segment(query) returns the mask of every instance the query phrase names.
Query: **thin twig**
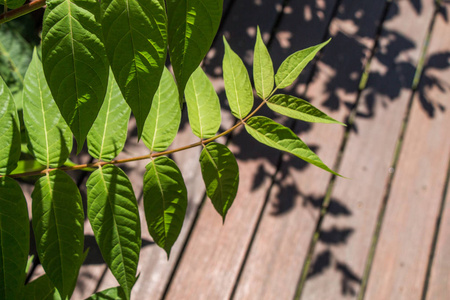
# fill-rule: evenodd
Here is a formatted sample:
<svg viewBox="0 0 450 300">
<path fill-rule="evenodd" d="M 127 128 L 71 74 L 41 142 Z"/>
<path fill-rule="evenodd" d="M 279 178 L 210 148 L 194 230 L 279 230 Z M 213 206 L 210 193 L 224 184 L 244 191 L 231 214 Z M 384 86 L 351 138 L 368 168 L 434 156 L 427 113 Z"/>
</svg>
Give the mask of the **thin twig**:
<svg viewBox="0 0 450 300">
<path fill-rule="evenodd" d="M 261 104 L 251 113 L 245 118 L 241 120 L 236 124 L 232 127 L 225 131 L 211 138 L 178 148 L 161 152 L 140 156 L 123 159 L 119 159 L 107 162 L 101 161 L 93 163 L 83 164 L 72 166 L 65 166 L 54 168 L 49 168 L 42 170 L 38 171 L 26 172 L 17 174 L 5 175 L 0 175 L 0 178 L 5 177 L 17 178 L 22 177 L 32 176 L 43 175 L 52 171 L 56 170 L 67 171 L 78 170 L 86 168 L 95 168 L 103 166 L 112 164 L 113 165 L 142 160 L 147 159 L 155 158 L 160 156 L 167 155 L 199 146 L 209 143 L 221 137 L 230 133 L 238 127 L 242 125 L 259 110 L 261 109 L 263 105 L 268 102 L 264 99 Z"/>
</svg>

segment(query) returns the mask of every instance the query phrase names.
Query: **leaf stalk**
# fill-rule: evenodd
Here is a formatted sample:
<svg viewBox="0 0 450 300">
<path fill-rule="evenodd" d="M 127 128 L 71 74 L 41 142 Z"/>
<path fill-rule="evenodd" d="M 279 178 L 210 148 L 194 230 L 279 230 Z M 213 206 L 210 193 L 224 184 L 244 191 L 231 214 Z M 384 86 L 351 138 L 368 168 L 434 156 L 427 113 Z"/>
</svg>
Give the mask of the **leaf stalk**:
<svg viewBox="0 0 450 300">
<path fill-rule="evenodd" d="M 230 133 L 243 124 L 258 111 L 268 102 L 264 99 L 259 106 L 252 111 L 247 117 L 240 121 L 230 128 L 223 132 L 211 138 L 194 143 L 181 147 L 174 149 L 150 154 L 146 155 L 128 158 L 109 161 L 100 161 L 92 163 L 75 165 L 73 166 L 63 166 L 55 168 L 49 168 L 42 170 L 9 175 L 0 175 L 0 178 L 4 177 L 19 178 L 23 177 L 32 176 L 44 175 L 56 170 L 66 171 L 78 170 L 88 168 L 98 168 L 109 164 L 114 165 L 130 162 L 142 160 L 155 158 L 160 156 L 167 155 L 178 152 L 193 148 L 199 146 L 207 144 L 217 139 Z"/>
</svg>

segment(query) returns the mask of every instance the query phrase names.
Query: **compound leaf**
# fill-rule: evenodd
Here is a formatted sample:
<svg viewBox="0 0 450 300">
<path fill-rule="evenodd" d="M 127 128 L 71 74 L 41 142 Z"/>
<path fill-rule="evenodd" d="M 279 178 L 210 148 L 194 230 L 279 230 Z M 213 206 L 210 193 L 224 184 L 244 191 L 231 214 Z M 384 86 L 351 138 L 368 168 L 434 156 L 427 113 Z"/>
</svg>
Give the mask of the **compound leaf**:
<svg viewBox="0 0 450 300">
<path fill-rule="evenodd" d="M 255 86 L 257 93 L 260 98 L 265 99 L 270 95 L 273 89 L 274 83 L 274 73 L 272 60 L 268 51 L 262 39 L 259 27 L 257 29 L 257 36 L 254 51 L 253 74 Z"/>
<path fill-rule="evenodd" d="M 91 174 L 87 183 L 88 209 L 88 216 L 98 244 L 104 259 L 107 264 L 126 294 L 128 299 L 136 279 L 135 279 L 141 243 L 141 239 L 140 222 L 137 203 L 132 186 L 126 174 L 118 167 L 112 165 L 108 165 L 100 168 Z"/>
<path fill-rule="evenodd" d="M 167 0 L 168 30 L 168 40 L 171 63 L 172 63 L 179 90 L 180 97 L 183 95 L 186 84 L 190 76 L 197 68 L 209 50 L 219 26 L 222 15 L 223 5 L 223 0 Z"/>
<path fill-rule="evenodd" d="M 315 46 L 310 47 L 306 49 L 298 51 L 286 58 L 280 66 L 275 76 L 275 80 L 277 89 L 281 89 L 286 87 L 292 84 L 306 66 L 323 47 L 329 43 L 331 39 L 330 39 L 325 42 Z"/>
<path fill-rule="evenodd" d="M 33 228 L 36 239 L 36 246 L 40 261 L 43 267 L 53 284 L 58 290 L 62 298 L 65 299 L 71 295 L 74 289 L 79 269 L 84 258 L 83 253 L 83 249 L 84 237 L 83 233 L 84 221 L 84 216 L 81 197 L 78 188 L 72 179 L 65 173 L 59 170 L 56 170 L 43 176 L 36 182 L 34 190 L 32 194 L 32 202 Z"/>
<path fill-rule="evenodd" d="M 86 299 L 87 300 L 112 300 L 123 299 L 126 297 L 124 292 L 122 288 L 120 287 L 114 287 L 102 291 L 92 295 L 92 296 Z"/>
<path fill-rule="evenodd" d="M 2 177 L 0 180 L 0 271 L 0 299 L 17 299 L 24 286 L 26 273 L 24 271 L 27 265 L 29 246 L 29 220 L 26 200 L 18 183 L 12 179 L 7 177 Z"/>
<path fill-rule="evenodd" d="M 55 287 L 50 280 L 48 276 L 44 274 L 38 278 L 29 283 L 25 287 L 23 300 L 62 300 L 58 292 Z"/>
<path fill-rule="evenodd" d="M 304 160 L 337 176 L 341 176 L 326 166 L 314 152 L 310 150 L 306 144 L 288 128 L 266 117 L 260 116 L 253 117 L 247 120 L 245 127 L 248 133 L 258 141 L 266 145 L 276 149 L 290 153 Z"/>
<path fill-rule="evenodd" d="M 244 64 L 237 54 L 232 50 L 224 37 L 223 38 L 225 48 L 225 52 L 223 62 L 223 73 L 225 89 L 230 108 L 232 113 L 236 118 L 243 119 L 249 114 L 253 106 L 253 91 L 247 70 Z"/>
<path fill-rule="evenodd" d="M 107 54 L 113 73 L 125 99 L 129 105 L 136 119 L 139 138 L 141 136 L 145 122 L 150 110 L 153 97 L 158 87 L 165 62 L 167 45 L 167 23 L 163 0 L 102 0 L 103 15 L 102 24 Z"/>
<path fill-rule="evenodd" d="M 166 157 L 157 157 L 148 164 L 146 168 L 147 170 L 144 176 L 144 208 L 149 232 L 157 245 L 164 249 L 169 257 L 171 249 L 177 238 L 181 230 L 186 212 L 187 206 L 187 190 L 182 175 L 176 164 L 170 159 Z"/>
<path fill-rule="evenodd" d="M 19 123 L 13 97 L 7 86 L 0 76 L 0 149 L 3 151 L 0 151 L 0 175 L 8 174 L 16 168 L 21 152 L 21 140 Z"/>
<path fill-rule="evenodd" d="M 163 151 L 168 148 L 177 134 L 181 118 L 181 111 L 179 103 L 179 97 L 177 87 L 171 73 L 165 68 L 162 75 L 159 87 L 153 99 L 151 110 L 144 127 L 142 138 L 145 145 L 152 151 Z"/>
<path fill-rule="evenodd" d="M 345 124 L 338 121 L 330 117 L 323 112 L 306 101 L 295 97 L 290 95 L 279 94 L 273 96 L 267 100 L 269 108 L 276 112 L 289 117 L 308 122 L 325 123 L 333 123 L 340 124 L 345 126 Z"/>
<path fill-rule="evenodd" d="M 186 86 L 185 92 L 185 96 L 187 107 L 189 120 L 193 133 L 202 139 L 208 138 L 214 136 L 220 127 L 221 122 L 220 105 L 219 99 L 211 82 L 201 68 L 200 66 L 191 76 Z"/>
<path fill-rule="evenodd" d="M 31 63 L 25 76 L 23 96 L 24 123 L 27 130 L 29 143 L 28 147 L 39 163 L 47 167 L 59 167 L 66 161 L 70 154 L 72 147 L 72 133 L 62 117 L 60 112 L 52 96 L 43 73 L 42 64 L 35 49 Z"/>
<path fill-rule="evenodd" d="M 225 217 L 235 198 L 237 193 L 239 182 L 239 172 L 238 165 L 234 156 L 230 150 L 224 145 L 216 143 L 208 143 L 203 149 L 200 158 L 202 176 L 206 186 L 206 192 L 217 212 L 223 217 L 223 221 L 225 221 Z"/>
<path fill-rule="evenodd" d="M 100 18 L 100 3 L 95 0 L 48 0 L 45 14 L 42 33 L 42 58 L 45 76 L 53 96 L 65 120 L 76 138 L 79 152 L 91 127 L 95 120 L 104 100 L 108 81 L 109 67 L 103 43 L 101 25 L 97 22 Z"/>
<path fill-rule="evenodd" d="M 100 160 L 109 161 L 113 160 L 122 150 L 125 144 L 127 133 L 127 127 L 130 116 L 130 108 L 126 103 L 116 82 L 113 75 L 109 75 L 108 84 L 106 96 L 97 118 L 88 134 L 87 139 L 88 150 L 90 155 Z"/>
</svg>

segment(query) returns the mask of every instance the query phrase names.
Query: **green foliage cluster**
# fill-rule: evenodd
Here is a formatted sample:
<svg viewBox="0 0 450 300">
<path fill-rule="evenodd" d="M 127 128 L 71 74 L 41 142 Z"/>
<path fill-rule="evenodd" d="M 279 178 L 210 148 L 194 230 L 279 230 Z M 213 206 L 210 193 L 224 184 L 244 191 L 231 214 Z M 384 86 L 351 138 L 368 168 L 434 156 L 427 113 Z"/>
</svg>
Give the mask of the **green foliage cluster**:
<svg viewBox="0 0 450 300">
<path fill-rule="evenodd" d="M 165 250 L 168 256 L 181 230 L 188 203 L 187 190 L 180 171 L 175 162 L 165 155 L 179 128 L 182 107 L 186 101 L 190 126 L 200 142 L 172 151 L 178 151 L 196 145 L 204 147 L 199 158 L 207 195 L 224 221 L 238 191 L 239 169 L 233 153 L 224 145 L 213 141 L 243 124 L 250 135 L 263 144 L 292 154 L 335 175 L 307 145 L 288 128 L 264 116 L 254 116 L 264 104 L 277 113 L 308 122 L 339 123 L 304 100 L 275 92 L 292 84 L 306 65 L 329 41 L 297 52 L 288 57 L 275 74 L 270 56 L 258 30 L 254 52 L 253 76 L 255 90 L 261 101 L 255 109 L 252 84 L 246 67 L 224 38 L 223 74 L 226 94 L 232 114 L 238 119 L 235 126 L 218 135 L 221 120 L 219 98 L 200 64 L 210 47 L 219 26 L 222 13 L 223 0 L 102 0 L 101 4 L 96 0 L 48 0 L 43 22 L 42 37 L 42 56 L 37 50 L 24 52 L 19 65 L 2 74 L 0 84 L 0 299 L 68 299 L 73 292 L 80 267 L 88 253 L 84 252 L 84 211 L 78 185 L 60 168 L 66 164 L 72 149 L 74 135 L 79 152 L 86 141 L 90 155 L 98 161 L 87 182 L 87 214 L 103 257 L 120 286 L 93 295 L 90 299 L 129 298 L 135 281 L 141 243 L 141 228 L 137 202 L 130 181 L 114 160 L 124 147 L 130 113 L 136 117 L 138 135 L 148 148 L 151 161 L 146 167 L 144 178 L 144 209 L 149 231 L 156 244 Z M 27 147 L 37 164 L 44 167 L 32 193 L 32 221 L 38 255 L 46 274 L 24 286 L 29 246 L 29 218 L 26 201 L 19 185 L 10 175 L 27 176 L 27 165 L 19 161 L 21 150 L 21 128 L 17 108 L 23 109 L 23 124 Z M 0 43 L 2 56 L 17 45 L 17 38 L 1 36 Z M 20 6 L 24 1 L 5 1 L 11 9 Z M 169 54 L 174 76 L 164 65 Z M 21 80 L 19 85 L 12 84 L 8 74 Z"/>
</svg>

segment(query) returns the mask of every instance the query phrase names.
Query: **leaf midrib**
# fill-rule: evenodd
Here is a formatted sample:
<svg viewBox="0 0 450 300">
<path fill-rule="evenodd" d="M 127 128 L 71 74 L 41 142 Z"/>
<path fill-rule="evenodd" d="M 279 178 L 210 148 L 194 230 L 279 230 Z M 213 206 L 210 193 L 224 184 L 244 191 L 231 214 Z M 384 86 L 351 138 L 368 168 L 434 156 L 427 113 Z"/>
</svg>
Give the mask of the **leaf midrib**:
<svg viewBox="0 0 450 300">
<path fill-rule="evenodd" d="M 54 198 L 54 191 L 51 185 L 51 181 L 49 173 L 47 171 L 46 176 L 46 178 L 51 198 L 52 214 L 55 220 L 55 228 L 58 239 L 58 248 L 60 264 L 61 272 L 61 280 L 63 288 L 63 293 L 65 290 L 64 271 L 63 256 L 61 242 L 61 236 L 60 236 L 57 217 L 55 212 L 56 210 Z"/>
<path fill-rule="evenodd" d="M 101 146 L 100 147 L 99 160 L 103 159 L 102 158 L 104 148 L 105 136 L 106 138 L 108 124 L 110 111 L 111 103 L 113 88 L 112 79 L 111 82 L 109 93 L 108 101 L 107 106 L 106 119 L 104 123 L 103 133 L 102 138 Z M 114 76 L 111 74 L 109 74 L 109 76 Z"/>
<path fill-rule="evenodd" d="M 43 123 L 45 140 L 46 148 L 47 164 L 47 168 L 51 167 L 50 166 L 50 156 L 49 151 L 50 151 L 49 147 L 48 134 L 47 128 L 46 117 L 44 106 L 44 100 L 41 85 L 41 80 L 39 72 L 36 72 L 38 84 L 40 99 L 41 108 L 43 119 Z M 35 67 L 40 62 L 36 61 L 35 63 Z"/>
<path fill-rule="evenodd" d="M 125 280 L 127 292 L 127 295 L 130 290 L 128 284 L 127 276 L 126 275 L 127 273 L 125 269 L 125 261 L 123 258 L 123 247 L 120 239 L 120 235 L 117 233 L 119 232 L 113 208 L 113 205 L 111 201 L 110 196 L 109 190 L 106 184 L 106 181 L 103 173 L 103 169 L 100 165 L 99 167 L 99 173 L 100 173 L 103 185 L 107 194 L 107 200 L 113 216 L 112 221 L 113 219 L 113 226 L 116 232 L 118 237 L 118 242 L 120 250 L 121 257 L 123 263 L 119 264 L 123 272 L 125 279 Z"/>
<path fill-rule="evenodd" d="M 239 114 L 239 116 L 242 120 L 242 115 L 240 103 L 239 94 L 237 88 L 237 83 L 236 79 L 235 68 L 233 63 L 231 49 L 229 49 L 228 57 L 230 64 L 233 77 L 234 88 L 236 100 L 238 108 Z"/>
<path fill-rule="evenodd" d="M 209 159 L 216 170 L 218 175 L 218 182 L 220 190 L 220 199 L 221 205 L 223 208 L 223 188 L 221 179 L 220 174 L 219 168 L 216 163 L 212 157 L 212 156 L 209 151 L 209 150 L 205 145 L 204 149 L 205 149 Z"/>
<path fill-rule="evenodd" d="M 281 86 L 284 81 L 286 81 L 291 74 L 295 72 L 294 71 L 298 69 L 303 62 L 313 54 L 315 49 L 312 51 L 298 63 L 296 67 L 284 77 L 282 81 L 277 85 L 277 89 Z M 302 66 L 304 67 L 303 68 L 307 65 L 306 64 Z M 314 55 L 313 56 L 314 58 Z"/>
<path fill-rule="evenodd" d="M 81 117 L 81 113 L 79 109 L 79 94 L 77 77 L 76 62 L 74 44 L 74 39 L 73 28 L 72 19 L 71 2 L 70 0 L 66 0 L 68 4 L 69 25 L 71 39 L 70 39 L 72 50 L 72 60 L 74 72 L 75 76 L 74 76 L 76 96 L 77 99 L 75 108 L 74 110 L 79 113 L 78 114 L 78 126 L 77 131 L 81 136 L 81 132 L 80 127 L 82 123 Z M 81 143 L 81 140 L 77 142 Z"/>
<path fill-rule="evenodd" d="M 165 211 L 166 213 L 166 207 L 165 203 L 166 203 L 164 192 L 159 176 L 159 172 L 158 172 L 156 164 L 154 160 L 152 160 L 153 166 L 155 170 L 155 175 L 157 182 L 158 185 L 160 189 L 161 193 L 162 202 L 163 210 L 162 216 L 163 220 L 164 231 L 165 241 L 165 247 L 167 244 L 167 239 L 168 235 L 167 234 L 168 232 L 166 226 L 166 216 Z"/>
<path fill-rule="evenodd" d="M 126 4 L 127 14 L 128 18 L 127 19 L 129 27 L 130 36 L 133 55 L 133 57 L 132 62 L 133 62 L 136 74 L 137 89 L 138 99 L 138 104 L 139 110 L 138 108 L 139 114 L 139 122 L 142 122 L 141 114 L 142 115 L 141 103 L 140 98 L 141 100 L 140 92 L 141 90 L 140 85 L 138 68 L 136 62 L 136 57 L 135 53 L 136 51 L 133 36 L 133 27 L 131 26 L 130 11 L 129 0 L 126 0 Z M 134 115 L 136 112 L 133 111 Z M 142 128 L 143 126 L 145 124 L 142 124 Z M 139 128 L 141 126 L 138 126 L 138 130 Z"/>
</svg>

